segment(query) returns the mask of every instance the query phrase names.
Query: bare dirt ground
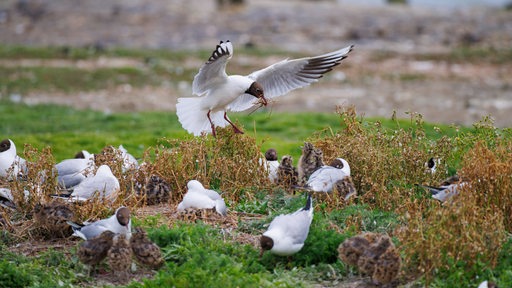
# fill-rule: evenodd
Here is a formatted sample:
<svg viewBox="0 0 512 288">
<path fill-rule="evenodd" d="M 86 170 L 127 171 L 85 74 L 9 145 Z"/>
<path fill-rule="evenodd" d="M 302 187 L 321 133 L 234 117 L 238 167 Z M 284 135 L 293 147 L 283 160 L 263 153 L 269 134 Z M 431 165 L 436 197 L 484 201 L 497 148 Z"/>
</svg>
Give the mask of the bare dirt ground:
<svg viewBox="0 0 512 288">
<path fill-rule="evenodd" d="M 403 113 L 411 111 L 421 113 L 426 121 L 470 125 L 490 113 L 499 127 L 512 127 L 512 64 L 473 61 L 465 63 L 437 60 L 419 61 L 409 56 L 426 53 L 446 53 L 462 45 L 484 48 L 509 49 L 512 45 L 512 12 L 502 9 L 480 8 L 450 9 L 426 7 L 364 5 L 355 5 L 349 1 L 301 1 L 297 0 L 277 1 L 247 1 L 246 5 L 233 7 L 218 7 L 215 1 L 184 0 L 176 1 L 113 0 L 99 1 L 39 0 L 8 0 L 0 3 L 0 42 L 12 44 L 150 48 L 164 48 L 174 50 L 212 49 L 220 39 L 230 39 L 235 44 L 235 54 L 232 61 L 240 65 L 253 65 L 259 68 L 283 59 L 283 57 L 236 57 L 236 48 L 244 45 L 302 52 L 315 55 L 353 44 L 356 48 L 342 64 L 318 83 L 285 96 L 272 106 L 273 111 L 334 111 L 337 105 L 355 105 L 358 112 L 368 116 L 390 117 L 395 109 L 400 117 L 409 117 Z M 177 97 L 191 96 L 191 80 L 135 89 L 128 83 L 102 91 L 82 92 L 71 95 L 60 93 L 33 93 L 21 96 L 23 101 L 29 103 L 58 103 L 79 108 L 89 108 L 106 111 L 174 110 Z M 71 65 L 79 67 L 107 67 L 139 66 L 144 64 L 130 59 L 100 59 L 81 61 L 3 60 L 0 65 Z M 185 68 L 198 69 L 205 59 L 190 59 L 182 64 Z M 383 50 L 394 53 L 382 54 Z"/>
</svg>

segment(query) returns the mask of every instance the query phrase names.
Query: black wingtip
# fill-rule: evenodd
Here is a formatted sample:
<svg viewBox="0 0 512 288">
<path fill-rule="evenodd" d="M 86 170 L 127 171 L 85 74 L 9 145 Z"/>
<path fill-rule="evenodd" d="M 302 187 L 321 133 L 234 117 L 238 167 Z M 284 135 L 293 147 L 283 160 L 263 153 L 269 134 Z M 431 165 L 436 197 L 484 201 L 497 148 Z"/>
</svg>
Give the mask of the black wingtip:
<svg viewBox="0 0 512 288">
<path fill-rule="evenodd" d="M 290 187 L 293 189 L 301 190 L 312 191 L 310 187 L 307 186 L 293 185 Z"/>
<path fill-rule="evenodd" d="M 305 207 L 302 209 L 305 211 L 307 211 L 311 209 L 312 205 L 312 198 L 311 194 L 308 193 L 308 196 Z"/>
<path fill-rule="evenodd" d="M 69 220 L 67 220 L 66 223 L 71 226 L 71 227 L 73 231 L 80 230 L 84 225 L 79 224 Z"/>
<path fill-rule="evenodd" d="M 59 194 L 50 194 L 50 197 L 58 197 L 65 198 L 69 198 L 71 197 L 71 193 L 63 193 Z"/>
<path fill-rule="evenodd" d="M 220 42 L 212 53 L 207 62 L 205 62 L 205 64 L 209 64 L 209 63 L 213 62 L 219 58 L 226 55 L 229 55 L 230 53 L 229 49 L 226 46 L 225 50 L 221 45 L 225 42 L 221 41 Z M 231 41 L 227 40 L 226 43 L 230 42 Z"/>
<path fill-rule="evenodd" d="M 438 193 L 443 190 L 441 187 L 430 186 L 428 185 L 415 184 L 415 186 L 423 188 L 428 190 L 432 195 L 436 195 Z"/>
</svg>

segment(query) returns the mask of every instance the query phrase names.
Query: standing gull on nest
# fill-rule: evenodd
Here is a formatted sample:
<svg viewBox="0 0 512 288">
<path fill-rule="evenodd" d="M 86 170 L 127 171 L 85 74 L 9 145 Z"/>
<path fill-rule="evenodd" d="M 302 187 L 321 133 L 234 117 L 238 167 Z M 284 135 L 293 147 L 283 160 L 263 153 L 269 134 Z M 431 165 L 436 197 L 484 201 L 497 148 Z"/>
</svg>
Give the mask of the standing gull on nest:
<svg viewBox="0 0 512 288">
<path fill-rule="evenodd" d="M 123 145 L 119 145 L 118 150 L 120 151 L 122 160 L 123 160 L 122 168 L 123 172 L 125 172 L 131 170 L 135 170 L 139 168 L 139 165 L 137 159 L 124 148 Z"/>
<path fill-rule="evenodd" d="M 226 115 L 227 111 L 244 111 L 258 105 L 267 105 L 267 100 L 282 96 L 295 89 L 304 87 L 315 82 L 334 67 L 340 64 L 352 49 L 352 45 L 324 55 L 290 60 L 287 59 L 260 70 L 254 72 L 247 76 L 237 75 L 227 75 L 225 70 L 227 63 L 233 54 L 233 47 L 230 41 L 219 43 L 206 63 L 200 68 L 199 72 L 194 78 L 192 89 L 193 94 L 200 97 L 178 98 L 177 107 L 177 115 L 184 129 L 197 136 L 204 132 L 216 135 L 215 126 L 224 127 L 229 123 L 236 133 L 244 133 L 233 124 Z"/>
</svg>

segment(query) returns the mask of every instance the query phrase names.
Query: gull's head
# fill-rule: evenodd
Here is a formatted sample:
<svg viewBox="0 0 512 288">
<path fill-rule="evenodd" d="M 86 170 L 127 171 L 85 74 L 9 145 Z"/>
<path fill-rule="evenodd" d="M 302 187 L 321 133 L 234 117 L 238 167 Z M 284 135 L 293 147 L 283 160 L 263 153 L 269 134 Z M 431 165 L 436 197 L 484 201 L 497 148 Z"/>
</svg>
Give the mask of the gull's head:
<svg viewBox="0 0 512 288">
<path fill-rule="evenodd" d="M 199 181 L 195 180 L 190 180 L 187 184 L 188 191 L 189 190 L 203 190 L 204 188 L 204 187 Z"/>
<path fill-rule="evenodd" d="M 112 171 L 109 166 L 104 164 L 105 165 L 101 165 L 98 169 L 96 173 L 98 176 L 98 174 L 101 175 L 113 175 Z"/>
<path fill-rule="evenodd" d="M 265 106 L 267 105 L 267 101 L 265 97 L 264 96 L 264 90 L 262 86 L 257 82 L 253 82 L 249 88 L 249 89 L 246 90 L 245 93 L 249 94 L 259 99 L 260 99 L 261 103 Z"/>
<path fill-rule="evenodd" d="M 5 139 L 0 142 L 0 152 L 2 152 L 6 151 L 10 149 L 12 145 L 11 146 L 12 141 L 9 139 Z"/>
<path fill-rule="evenodd" d="M 127 226 L 130 222 L 130 210 L 128 207 L 124 207 L 124 206 L 117 209 L 115 215 L 116 213 L 116 217 L 120 225 L 125 226 Z"/>
<path fill-rule="evenodd" d="M 267 236 L 263 235 L 260 239 L 260 247 L 261 245 L 260 257 L 263 255 L 264 251 L 270 250 L 273 248 L 274 244 L 274 243 L 273 239 Z"/>
<path fill-rule="evenodd" d="M 277 153 L 276 149 L 272 148 L 269 148 L 265 153 L 265 157 L 267 161 L 277 161 L 278 159 Z"/>
<path fill-rule="evenodd" d="M 333 160 L 332 160 L 329 166 L 342 170 L 345 174 L 350 175 L 351 169 L 350 171 L 350 167 L 348 163 L 345 159 L 341 158 L 337 158 Z"/>
</svg>

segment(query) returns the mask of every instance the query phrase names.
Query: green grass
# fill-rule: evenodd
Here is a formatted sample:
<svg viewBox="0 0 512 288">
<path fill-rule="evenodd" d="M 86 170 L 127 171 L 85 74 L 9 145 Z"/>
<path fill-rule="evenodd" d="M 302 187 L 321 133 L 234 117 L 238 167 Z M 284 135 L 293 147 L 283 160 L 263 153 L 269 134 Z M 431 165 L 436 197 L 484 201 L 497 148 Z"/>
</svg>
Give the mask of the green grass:
<svg viewBox="0 0 512 288">
<path fill-rule="evenodd" d="M 0 243 L 0 287 L 72 287 L 87 279 L 83 272 L 87 268 L 79 262 L 77 258 L 70 259 L 62 252 L 51 249 L 39 254 L 37 257 L 26 257 L 19 254 L 7 251 L 5 246 Z"/>
<path fill-rule="evenodd" d="M 93 70 L 83 69 L 72 67 L 47 67 L 43 66 L 27 67 L 0 67 L 0 91 L 4 94 L 25 94 L 36 91 L 41 92 L 60 92 L 72 94 L 77 91 L 90 91 L 114 88 L 121 84 L 129 84 L 134 87 L 140 87 L 148 85 L 157 86 L 168 79 L 172 79 L 177 82 L 181 80 L 192 78 L 194 71 L 180 71 L 164 68 L 160 65 L 148 67 L 145 69 L 132 67 L 110 68 L 100 68 Z"/>
<path fill-rule="evenodd" d="M 18 149 L 22 151 L 23 144 L 27 143 L 39 149 L 50 146 L 54 155 L 57 160 L 69 158 L 82 149 L 88 150 L 93 153 L 98 152 L 107 145 L 118 145 L 123 144 L 135 157 L 140 157 L 145 150 L 160 143 L 165 144 L 164 139 L 191 137 L 186 131 L 182 129 L 175 113 L 167 112 L 114 113 L 110 114 L 88 110 L 78 110 L 68 107 L 52 105 L 33 105 L 17 104 L 0 99 L 0 134 L 2 138 L 10 138 L 18 145 Z M 315 113 L 278 113 L 263 111 L 249 115 L 241 113 L 231 115 L 232 119 L 241 123 L 247 134 L 255 136 L 263 151 L 272 147 L 276 148 L 280 156 L 292 155 L 297 162 L 301 152 L 301 145 L 315 133 L 331 133 L 342 128 L 340 118 L 337 114 Z M 429 124 L 424 123 L 424 127 L 428 138 L 435 140 L 445 135 L 454 136 L 465 131 L 472 131 L 468 128 Z M 376 121 L 391 131 L 398 128 L 408 129 L 415 125 L 414 121 L 408 120 L 393 120 L 381 118 L 374 119 L 360 119 L 367 125 L 374 125 L 372 121 Z"/>
</svg>

